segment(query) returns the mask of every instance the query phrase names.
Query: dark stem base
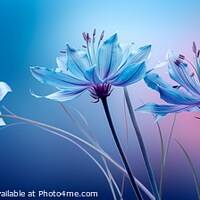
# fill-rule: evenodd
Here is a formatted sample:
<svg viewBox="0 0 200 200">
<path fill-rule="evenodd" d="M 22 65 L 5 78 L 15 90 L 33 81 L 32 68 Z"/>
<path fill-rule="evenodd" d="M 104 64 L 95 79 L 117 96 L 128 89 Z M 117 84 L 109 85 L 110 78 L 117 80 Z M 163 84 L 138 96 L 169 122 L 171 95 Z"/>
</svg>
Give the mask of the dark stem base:
<svg viewBox="0 0 200 200">
<path fill-rule="evenodd" d="M 106 97 L 102 97 L 104 98 L 101 98 L 104 108 L 107 119 L 110 126 L 113 137 L 116 145 L 120 154 L 122 160 L 127 171 L 129 178 L 129 179 L 134 190 L 138 200 L 143 200 L 143 199 L 137 186 L 135 180 L 133 176 L 127 159 L 124 153 L 120 143 L 113 124 L 109 110 L 107 102 L 107 98 Z"/>
</svg>

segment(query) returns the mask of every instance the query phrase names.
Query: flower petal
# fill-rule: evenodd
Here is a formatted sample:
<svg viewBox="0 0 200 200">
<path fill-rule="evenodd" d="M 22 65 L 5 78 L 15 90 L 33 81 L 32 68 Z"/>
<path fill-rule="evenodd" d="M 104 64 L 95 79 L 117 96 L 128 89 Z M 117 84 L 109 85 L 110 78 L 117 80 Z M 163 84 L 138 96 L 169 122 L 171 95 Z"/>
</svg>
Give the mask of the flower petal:
<svg viewBox="0 0 200 200">
<path fill-rule="evenodd" d="M 172 51 L 169 51 L 167 57 L 168 55 L 169 65 L 169 74 L 171 78 L 177 82 L 186 89 L 194 95 L 200 95 L 200 88 L 193 77 L 191 77 L 191 74 L 189 69 L 187 65 L 188 64 L 183 63 L 182 60 L 178 59 L 173 53 Z M 177 60 L 179 64 L 177 66 Z"/>
<path fill-rule="evenodd" d="M 113 35 L 103 43 L 98 52 L 98 67 L 100 75 L 101 78 L 103 79 L 108 77 L 117 69 L 121 62 L 122 58 L 122 50 L 118 42 L 118 38 L 117 33 Z"/>
<path fill-rule="evenodd" d="M 150 55 L 151 49 L 151 45 L 146 45 L 144 46 L 143 46 L 135 50 L 130 54 L 126 60 L 120 67 L 118 70 L 120 70 L 129 66 L 133 65 L 133 64 L 145 61 Z"/>
<path fill-rule="evenodd" d="M 66 46 L 68 59 L 67 60 L 67 67 L 72 73 L 73 74 L 77 77 L 81 79 L 85 78 L 84 77 L 84 73 L 88 68 L 89 70 L 90 66 L 88 58 L 87 53 L 82 51 L 76 50 L 76 49 L 72 47 L 67 44 Z"/>
<path fill-rule="evenodd" d="M 185 91 L 182 91 L 179 89 L 172 88 L 172 89 L 162 87 L 158 86 L 158 92 L 160 93 L 160 97 L 165 101 L 169 103 L 175 104 L 192 105 L 198 105 L 200 103 L 200 99 L 194 97 Z"/>
<path fill-rule="evenodd" d="M 37 98 L 45 98 L 50 99 L 56 101 L 68 101 L 73 99 L 81 95 L 87 88 L 88 87 L 85 87 L 81 88 L 73 89 L 75 88 L 69 88 L 65 90 L 61 90 L 57 92 L 53 93 L 49 95 L 44 96 L 40 96 L 35 94 L 31 91 L 31 95 Z"/>
<path fill-rule="evenodd" d="M 199 82 L 200 80 L 200 58 L 197 58 L 195 59 L 196 63 L 196 69 Z"/>
<path fill-rule="evenodd" d="M 99 84 L 103 83 L 102 82 L 99 78 L 96 72 L 96 66 L 86 71 L 84 75 L 87 80 L 91 83 L 95 84 L 95 85 Z"/>
<path fill-rule="evenodd" d="M 151 88 L 158 91 L 158 86 L 160 86 L 166 88 L 172 88 L 172 86 L 163 80 L 158 74 L 154 73 L 150 73 L 146 75 L 144 79 L 146 84 Z"/>
<path fill-rule="evenodd" d="M 37 67 L 31 67 L 30 69 L 33 76 L 38 80 L 43 83 L 45 83 L 53 86 L 56 87 L 64 89 L 69 87 L 86 86 L 91 84 L 87 81 L 81 80 L 64 73 L 60 72 L 55 72 L 55 70 L 46 68 L 44 67 L 39 67 L 35 66 Z"/>
<path fill-rule="evenodd" d="M 149 104 L 146 104 L 136 109 L 136 111 L 138 111 L 146 113 L 152 113 L 156 115 L 157 115 L 157 119 L 158 119 L 165 116 L 166 115 L 170 113 L 177 113 L 185 111 L 197 110 L 196 111 L 200 109 L 198 107 L 194 107 L 189 105 L 160 105 L 152 103 L 147 103 Z"/>
<path fill-rule="evenodd" d="M 12 91 L 8 84 L 4 82 L 0 82 L 0 101 L 4 98 L 7 93 Z"/>
<path fill-rule="evenodd" d="M 120 44 L 121 49 L 122 47 L 123 57 L 121 63 L 124 63 L 127 59 L 130 54 L 130 52 L 133 46 L 133 43 L 129 44 Z"/>
<path fill-rule="evenodd" d="M 67 71 L 67 67 L 66 64 L 67 60 L 66 56 L 59 56 L 61 57 L 57 57 L 56 60 L 58 67 L 60 70 L 66 72 Z"/>
<path fill-rule="evenodd" d="M 114 77 L 110 80 L 109 80 L 106 82 L 113 84 L 111 85 L 120 86 L 126 86 L 136 82 L 140 80 L 145 76 L 146 70 L 146 66 L 145 62 L 141 62 L 143 63 L 133 64 L 133 65 L 126 68 L 120 73 L 119 73 Z"/>
</svg>

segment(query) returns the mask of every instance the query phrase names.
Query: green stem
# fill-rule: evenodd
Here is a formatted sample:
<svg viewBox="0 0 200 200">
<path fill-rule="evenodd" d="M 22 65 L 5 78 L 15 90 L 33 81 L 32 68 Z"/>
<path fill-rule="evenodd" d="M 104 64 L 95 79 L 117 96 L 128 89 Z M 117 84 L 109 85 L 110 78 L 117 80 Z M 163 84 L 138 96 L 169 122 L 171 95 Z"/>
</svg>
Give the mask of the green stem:
<svg viewBox="0 0 200 200">
<path fill-rule="evenodd" d="M 142 200 L 143 199 L 138 188 L 134 178 L 131 171 L 130 166 L 126 157 L 124 153 L 120 143 L 114 127 L 110 113 L 107 102 L 107 98 L 106 97 L 102 97 L 104 98 L 101 98 L 103 105 L 104 109 L 109 125 L 111 129 L 112 134 L 116 145 L 120 154 L 122 160 L 127 171 L 129 178 L 130 181 L 135 193 L 138 200 Z"/>
<path fill-rule="evenodd" d="M 132 123 L 134 127 L 137 137 L 141 150 L 145 163 L 147 169 L 148 175 L 152 189 L 154 195 L 156 200 L 160 200 L 160 197 L 156 183 L 155 177 L 153 172 L 149 158 L 147 153 L 143 139 L 138 125 L 137 122 L 133 109 L 128 92 L 127 88 L 125 86 L 124 91 L 125 97 L 128 108 Z"/>
<path fill-rule="evenodd" d="M 176 119 L 176 115 L 175 113 L 172 125 L 170 132 L 170 134 L 167 144 L 167 146 L 162 158 L 161 172 L 160 183 L 160 187 L 159 191 L 160 193 L 160 197 L 162 197 L 163 191 L 164 176 L 165 172 L 165 166 L 166 160 L 168 153 L 172 137 L 175 124 Z"/>
</svg>

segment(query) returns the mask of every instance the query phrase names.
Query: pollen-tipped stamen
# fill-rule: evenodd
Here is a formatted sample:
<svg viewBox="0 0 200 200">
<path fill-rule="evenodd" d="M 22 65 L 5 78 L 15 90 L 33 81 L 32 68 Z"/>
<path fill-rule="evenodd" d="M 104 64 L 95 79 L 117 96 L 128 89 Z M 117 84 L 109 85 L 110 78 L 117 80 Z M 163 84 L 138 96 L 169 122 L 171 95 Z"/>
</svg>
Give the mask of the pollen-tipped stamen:
<svg viewBox="0 0 200 200">
<path fill-rule="evenodd" d="M 176 65 L 180 67 L 181 61 L 178 59 L 177 58 L 174 62 Z"/>
<path fill-rule="evenodd" d="M 66 53 L 66 50 L 60 50 L 60 53 Z"/>
<path fill-rule="evenodd" d="M 92 46 L 92 52 L 94 60 L 94 63 L 97 63 L 96 55 L 94 46 L 95 42 L 96 30 L 95 28 L 93 32 Z"/>
<path fill-rule="evenodd" d="M 197 58 L 199 58 L 200 56 L 200 50 L 198 50 L 197 54 Z"/>
<path fill-rule="evenodd" d="M 100 36 L 99 43 L 98 41 L 98 46 L 97 46 L 98 48 L 100 44 L 103 39 L 104 35 L 105 30 L 104 32 L 103 30 Z"/>
<path fill-rule="evenodd" d="M 192 47 L 194 53 L 196 54 L 197 51 L 196 44 L 194 41 Z"/>
<path fill-rule="evenodd" d="M 185 58 L 185 56 L 181 54 L 179 54 L 179 59 L 180 59 L 184 60 Z"/>
</svg>

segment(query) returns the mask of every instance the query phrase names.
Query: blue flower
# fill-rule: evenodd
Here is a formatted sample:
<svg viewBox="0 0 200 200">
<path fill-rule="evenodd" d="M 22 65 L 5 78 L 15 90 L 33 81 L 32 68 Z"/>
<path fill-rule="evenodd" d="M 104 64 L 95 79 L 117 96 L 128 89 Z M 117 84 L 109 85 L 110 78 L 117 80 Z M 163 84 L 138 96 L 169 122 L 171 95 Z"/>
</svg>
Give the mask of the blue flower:
<svg viewBox="0 0 200 200">
<path fill-rule="evenodd" d="M 173 52 L 170 50 L 167 56 L 168 58 L 168 69 L 170 77 L 178 84 L 176 85 L 172 85 L 163 80 L 158 74 L 154 73 L 148 73 L 144 79 L 147 85 L 151 88 L 159 92 L 160 96 L 165 102 L 170 103 L 167 105 L 160 105 L 152 103 L 145 104 L 137 109 L 139 111 L 156 114 L 158 120 L 163 117 L 169 113 L 177 113 L 185 111 L 199 111 L 200 107 L 200 57 L 199 59 L 200 53 L 200 49 L 197 53 L 195 43 L 193 43 L 193 50 L 195 54 L 195 63 L 194 65 L 188 60 L 183 55 L 175 56 Z M 194 68 L 192 73 L 185 61 L 187 61 Z"/>
<path fill-rule="evenodd" d="M 145 76 L 146 70 L 145 59 L 147 59 L 151 50 L 151 45 L 148 45 L 141 47 L 134 51 L 130 52 L 131 45 L 130 45 L 123 49 L 119 43 L 117 34 L 114 34 L 100 45 L 104 36 L 104 31 L 101 35 L 96 48 L 95 47 L 96 31 L 95 29 L 91 38 L 88 33 L 83 33 L 83 37 L 87 45 L 82 45 L 87 51 L 81 51 L 74 48 L 68 44 L 66 44 L 66 51 L 61 51 L 66 54 L 66 56 L 58 57 L 57 62 L 58 67 L 53 69 L 38 66 L 30 68 L 33 76 L 41 82 L 55 87 L 59 90 L 52 94 L 45 96 L 41 96 L 33 95 L 37 97 L 43 97 L 58 101 L 65 101 L 73 99 L 88 90 L 93 98 L 97 101 L 101 98 L 109 96 L 112 90 L 112 86 L 127 86 L 141 80 Z"/>
<path fill-rule="evenodd" d="M 8 92 L 11 92 L 11 88 L 8 86 L 9 85 L 4 82 L 0 82 L 0 101 L 2 101 L 5 96 Z M 0 126 L 6 125 L 3 119 L 1 117 L 0 120 Z M 1 115 L 1 111 L 0 113 Z"/>
</svg>

